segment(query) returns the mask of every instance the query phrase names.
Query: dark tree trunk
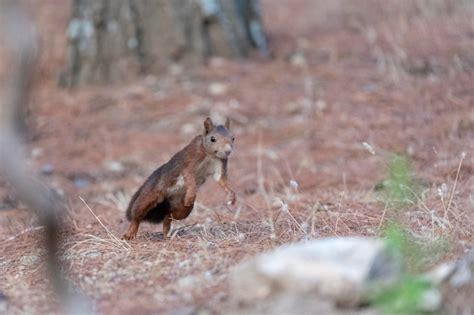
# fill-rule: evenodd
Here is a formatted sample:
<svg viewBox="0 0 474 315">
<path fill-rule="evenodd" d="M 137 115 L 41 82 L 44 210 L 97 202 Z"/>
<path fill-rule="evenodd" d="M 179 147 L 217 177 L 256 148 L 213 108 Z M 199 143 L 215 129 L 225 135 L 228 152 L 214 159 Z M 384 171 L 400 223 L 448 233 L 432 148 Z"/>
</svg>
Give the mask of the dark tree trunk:
<svg viewBox="0 0 474 315">
<path fill-rule="evenodd" d="M 210 55 L 216 55 L 239 58 L 246 58 L 253 49 L 257 49 L 264 56 L 270 55 L 261 19 L 260 0 L 73 0 L 72 17 L 68 27 L 68 50 L 67 63 L 60 76 L 60 85 L 69 88 L 84 84 L 93 84 L 124 80 L 131 75 L 145 72 L 156 73 L 172 62 L 182 62 L 190 65 L 203 63 Z"/>
</svg>

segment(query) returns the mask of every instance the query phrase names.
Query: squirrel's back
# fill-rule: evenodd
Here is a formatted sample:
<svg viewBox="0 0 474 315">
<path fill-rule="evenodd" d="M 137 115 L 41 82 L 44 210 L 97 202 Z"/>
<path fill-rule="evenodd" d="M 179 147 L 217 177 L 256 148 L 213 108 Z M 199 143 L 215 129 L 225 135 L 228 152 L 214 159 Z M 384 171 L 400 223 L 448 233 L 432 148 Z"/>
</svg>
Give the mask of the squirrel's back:
<svg viewBox="0 0 474 315">
<path fill-rule="evenodd" d="M 197 136 L 193 141 L 180 151 L 173 155 L 169 161 L 161 166 L 153 172 L 139 189 L 135 192 L 130 201 L 126 213 L 126 217 L 130 222 L 132 219 L 132 211 L 133 205 L 141 194 L 145 194 L 152 193 L 153 188 L 160 184 L 168 186 L 170 181 L 171 182 L 177 178 L 182 171 L 188 164 L 186 160 L 198 156 L 195 152 L 198 148 L 197 144 L 202 136 Z M 157 223 L 162 221 L 170 208 L 169 200 L 165 199 L 162 203 L 160 203 L 147 213 L 143 220 L 145 220 Z"/>
</svg>

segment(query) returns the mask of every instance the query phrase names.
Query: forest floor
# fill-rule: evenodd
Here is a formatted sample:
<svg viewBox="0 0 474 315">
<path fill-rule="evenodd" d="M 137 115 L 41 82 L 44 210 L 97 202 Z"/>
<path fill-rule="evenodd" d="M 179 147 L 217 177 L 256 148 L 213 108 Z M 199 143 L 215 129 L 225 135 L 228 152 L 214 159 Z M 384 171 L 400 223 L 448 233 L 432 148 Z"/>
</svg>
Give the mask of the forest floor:
<svg viewBox="0 0 474 315">
<path fill-rule="evenodd" d="M 30 162 L 37 175 L 64 195 L 68 205 L 68 226 L 64 229 L 61 256 L 68 278 L 95 303 L 98 311 L 104 314 L 148 314 L 190 309 L 221 310 L 229 298 L 227 278 L 230 269 L 243 259 L 286 243 L 330 236 L 380 236 L 389 220 L 395 219 L 408 228 L 413 238 L 423 244 L 446 244 L 428 263 L 459 256 L 474 244 L 474 25 L 472 21 L 472 5 L 461 1 L 419 1 L 417 7 L 410 1 L 361 1 L 265 0 L 264 5 L 266 24 L 275 56 L 274 60 L 261 60 L 257 57 L 241 62 L 214 58 L 206 67 L 188 70 L 176 65 L 158 76 L 149 75 L 127 84 L 109 87 L 89 87 L 74 91 L 60 90 L 55 83 L 64 59 L 64 31 L 69 15 L 68 2 L 45 1 L 34 11 L 45 49 L 40 60 L 30 114 Z M 85 202 L 114 236 L 120 237 L 127 228 L 124 212 L 131 195 L 150 173 L 202 131 L 202 122 L 210 112 L 216 117 L 230 116 L 236 140 L 235 149 L 229 161 L 229 179 L 239 197 L 236 206 L 225 207 L 225 194 L 211 179 L 199 191 L 195 208 L 187 219 L 172 224 L 177 233 L 170 241 L 162 241 L 161 225 L 142 224 L 137 239 L 126 243 L 115 240 L 87 208 Z M 42 229 L 5 183 L 0 183 L 0 290 L 10 299 L 12 312 L 47 313 L 55 307 L 47 302 L 49 284 L 42 271 L 45 252 L 40 246 Z M 413 202 L 398 210 L 383 201 L 374 187 L 387 179 L 391 153 L 407 156 L 415 179 L 421 188 Z"/>
</svg>

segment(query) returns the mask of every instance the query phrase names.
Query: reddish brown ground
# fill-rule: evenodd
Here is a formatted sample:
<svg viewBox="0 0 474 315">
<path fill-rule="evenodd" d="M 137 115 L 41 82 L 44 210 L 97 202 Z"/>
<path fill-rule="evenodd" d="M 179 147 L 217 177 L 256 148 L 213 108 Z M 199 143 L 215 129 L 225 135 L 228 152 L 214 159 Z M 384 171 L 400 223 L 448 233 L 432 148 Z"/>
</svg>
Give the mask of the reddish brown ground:
<svg viewBox="0 0 474 315">
<path fill-rule="evenodd" d="M 308 238 L 353 235 L 378 236 L 388 218 L 397 217 L 409 226 L 415 238 L 424 243 L 447 240 L 448 245 L 440 258 L 456 256 L 473 245 L 474 195 L 474 32 L 471 7 L 450 1 L 420 1 L 416 8 L 411 1 L 354 1 L 266 0 L 264 8 L 267 26 L 276 58 L 271 61 L 252 60 L 241 63 L 216 59 L 209 67 L 178 74 L 165 73 L 140 79 L 122 86 L 86 88 L 73 92 L 57 89 L 55 82 L 64 58 L 64 31 L 69 13 L 67 1 L 44 1 L 34 9 L 44 44 L 31 109 L 32 138 L 30 160 L 37 173 L 48 163 L 54 167 L 52 175 L 40 175 L 42 179 L 64 193 L 68 201 L 71 226 L 64 233 L 63 259 L 69 278 L 95 303 L 99 312 L 104 314 L 163 313 L 187 307 L 218 309 L 228 299 L 227 276 L 230 268 L 243 259 L 281 244 Z M 174 228 L 195 224 L 170 241 L 161 241 L 160 226 L 142 224 L 137 240 L 129 242 L 130 247 L 113 240 L 78 198 L 82 197 L 114 235 L 120 236 L 128 225 L 123 214 L 129 197 L 150 172 L 201 132 L 203 118 L 211 111 L 231 116 L 237 141 L 229 165 L 230 179 L 240 199 L 236 207 L 223 206 L 225 195 L 215 183 L 209 182 L 199 191 L 196 209 L 188 219 L 174 224 Z M 15 200 L 14 193 L 2 182 L 0 192 L 0 289 L 10 299 L 12 311 L 42 313 L 50 311 L 45 289 L 49 285 L 42 272 L 43 251 L 39 246 L 40 231 L 25 231 L 38 223 Z M 384 205 L 373 191 L 374 185 L 385 178 L 387 155 L 390 151 L 410 156 L 415 176 L 423 183 L 424 190 L 418 201 L 399 214 Z M 224 93 L 213 96 L 208 87 L 225 85 Z M 362 145 L 362 141 L 371 144 L 377 154 L 371 155 Z M 444 183 L 448 189 L 442 199 L 437 191 Z M 462 153 L 466 153 L 456 182 L 456 176 Z M 455 188 L 450 208 L 446 209 L 454 184 Z M 289 213 L 282 211 L 282 202 L 288 205 Z M 290 185 L 291 179 L 298 183 L 298 189 Z"/>
</svg>

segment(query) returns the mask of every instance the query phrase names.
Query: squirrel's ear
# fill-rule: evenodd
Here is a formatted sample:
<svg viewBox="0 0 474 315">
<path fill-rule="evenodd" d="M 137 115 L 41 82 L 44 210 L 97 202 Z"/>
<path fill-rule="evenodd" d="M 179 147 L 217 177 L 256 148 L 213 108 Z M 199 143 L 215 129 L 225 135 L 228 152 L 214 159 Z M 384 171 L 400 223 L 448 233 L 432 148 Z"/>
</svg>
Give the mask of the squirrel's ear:
<svg viewBox="0 0 474 315">
<path fill-rule="evenodd" d="M 204 122 L 205 134 L 208 134 L 214 127 L 214 125 L 210 117 L 209 118 L 208 116 Z"/>
<path fill-rule="evenodd" d="M 227 117 L 225 121 L 225 127 L 230 130 L 230 119 Z"/>
</svg>

